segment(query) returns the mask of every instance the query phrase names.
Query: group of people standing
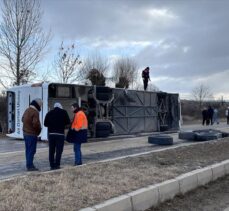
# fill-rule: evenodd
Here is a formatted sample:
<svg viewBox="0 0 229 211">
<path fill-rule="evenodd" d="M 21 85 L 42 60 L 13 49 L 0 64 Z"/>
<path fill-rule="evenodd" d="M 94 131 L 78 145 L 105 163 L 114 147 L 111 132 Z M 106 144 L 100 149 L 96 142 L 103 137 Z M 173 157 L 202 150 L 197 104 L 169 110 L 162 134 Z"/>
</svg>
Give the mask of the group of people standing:
<svg viewBox="0 0 229 211">
<path fill-rule="evenodd" d="M 213 125 L 215 123 L 219 124 L 218 110 L 217 108 L 213 108 L 210 106 L 207 107 L 209 108 L 205 107 L 202 111 L 202 125 Z M 227 107 L 227 109 L 225 111 L 226 121 L 229 126 L 229 107 Z"/>
<path fill-rule="evenodd" d="M 202 125 L 213 125 L 215 123 L 219 124 L 218 115 L 218 109 L 216 108 L 213 109 L 210 105 L 208 108 L 204 108 L 202 111 Z"/>
<path fill-rule="evenodd" d="M 64 131 L 67 126 L 71 124 L 70 128 L 75 131 L 75 135 L 73 143 L 73 147 L 75 156 L 75 161 L 74 165 L 82 165 L 82 161 L 81 144 L 87 141 L 87 133 L 88 123 L 87 118 L 85 114 L 81 109 L 77 103 L 71 104 L 71 109 L 74 114 L 73 122 L 70 122 L 70 119 L 66 110 L 65 111 L 60 103 L 56 102 L 53 109 L 48 112 L 45 117 L 44 126 L 48 128 L 49 154 L 49 161 L 51 170 L 59 169 L 60 167 L 61 158 L 64 147 L 65 135 Z M 41 124 L 39 118 L 39 113 L 42 107 L 42 100 L 38 98 L 31 102 L 29 108 L 27 108 L 23 115 L 22 119 L 23 125 L 23 133 L 25 144 L 26 167 L 28 171 L 38 171 L 33 162 L 34 156 L 36 152 L 38 136 L 41 131 Z"/>
</svg>

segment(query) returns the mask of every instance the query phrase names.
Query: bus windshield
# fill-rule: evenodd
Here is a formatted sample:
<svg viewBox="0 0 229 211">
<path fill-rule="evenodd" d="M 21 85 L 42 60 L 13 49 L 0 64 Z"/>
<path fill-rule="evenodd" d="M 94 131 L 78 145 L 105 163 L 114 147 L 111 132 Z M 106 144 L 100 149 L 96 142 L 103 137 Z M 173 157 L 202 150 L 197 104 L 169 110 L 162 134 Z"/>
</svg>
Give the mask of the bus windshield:
<svg viewBox="0 0 229 211">
<path fill-rule="evenodd" d="M 15 93 L 13 92 L 8 91 L 7 94 L 7 120 L 8 118 L 7 124 L 8 122 L 7 127 L 8 133 L 12 133 L 15 132 Z"/>
</svg>

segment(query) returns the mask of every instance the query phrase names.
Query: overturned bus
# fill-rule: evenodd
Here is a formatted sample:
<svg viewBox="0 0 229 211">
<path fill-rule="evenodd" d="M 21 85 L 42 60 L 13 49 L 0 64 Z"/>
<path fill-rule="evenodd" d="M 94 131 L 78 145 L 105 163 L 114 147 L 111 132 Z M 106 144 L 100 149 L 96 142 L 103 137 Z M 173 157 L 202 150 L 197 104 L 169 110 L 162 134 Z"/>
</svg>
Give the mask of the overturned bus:
<svg viewBox="0 0 229 211">
<path fill-rule="evenodd" d="M 172 130 L 178 130 L 180 125 L 180 106 L 179 95 L 162 92 L 143 91 L 115 88 L 96 86 L 91 86 L 71 84 L 47 83 L 40 83 L 36 84 L 16 86 L 7 90 L 7 97 L 8 109 L 7 114 L 8 120 L 7 124 L 8 128 L 8 132 L 7 136 L 15 138 L 23 138 L 21 118 L 25 110 L 33 99 L 40 98 L 43 100 L 43 106 L 39 116 L 42 123 L 42 130 L 40 136 L 41 140 L 47 140 L 47 128 L 43 126 L 44 119 L 47 112 L 52 109 L 55 102 L 61 103 L 64 109 L 66 109 L 71 119 L 73 115 L 70 108 L 72 103 L 78 102 L 85 112 L 88 118 L 89 127 L 88 132 L 88 137 L 101 137 L 136 134 Z"/>
</svg>

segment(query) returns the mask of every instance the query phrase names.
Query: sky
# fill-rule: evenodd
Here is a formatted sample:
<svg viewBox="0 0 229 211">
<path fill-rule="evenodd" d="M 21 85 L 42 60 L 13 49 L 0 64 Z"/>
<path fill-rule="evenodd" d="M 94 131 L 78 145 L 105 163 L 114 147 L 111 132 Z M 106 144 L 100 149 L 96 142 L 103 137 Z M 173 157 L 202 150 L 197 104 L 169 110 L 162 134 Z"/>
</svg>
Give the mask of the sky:
<svg viewBox="0 0 229 211">
<path fill-rule="evenodd" d="M 53 57 L 59 46 L 62 40 L 66 43 L 75 43 L 81 57 L 85 57 L 95 51 L 99 51 L 101 55 L 107 57 L 112 65 L 115 59 L 126 56 L 134 59 L 137 63 L 140 71 L 144 68 L 148 66 L 150 67 L 151 84 L 155 85 L 161 90 L 166 92 L 179 93 L 182 98 L 192 98 L 191 93 L 193 89 L 201 84 L 208 86 L 216 99 L 223 97 L 229 100 L 229 26 L 229 1 L 227 0 L 157 0 L 41 0 L 41 5 L 43 12 L 42 26 L 45 31 L 51 29 L 52 37 L 48 54 L 43 62 L 44 67 Z M 139 71 L 139 80 L 141 79 Z"/>
</svg>

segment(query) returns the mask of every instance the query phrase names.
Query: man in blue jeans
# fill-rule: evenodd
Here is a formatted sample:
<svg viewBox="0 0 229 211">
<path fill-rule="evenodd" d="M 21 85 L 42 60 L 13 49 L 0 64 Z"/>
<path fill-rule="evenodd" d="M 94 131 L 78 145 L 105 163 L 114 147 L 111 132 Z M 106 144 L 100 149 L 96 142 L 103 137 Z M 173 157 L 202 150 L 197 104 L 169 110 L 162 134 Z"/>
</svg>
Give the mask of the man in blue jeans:
<svg viewBox="0 0 229 211">
<path fill-rule="evenodd" d="M 77 142 L 75 142 L 74 145 L 75 160 L 75 164 L 73 165 L 82 165 L 82 160 L 81 145 L 83 143 Z"/>
<path fill-rule="evenodd" d="M 34 166 L 33 162 L 34 156 L 36 152 L 37 143 L 38 135 L 40 134 L 41 130 L 41 124 L 39 118 L 39 113 L 41 110 L 42 104 L 42 100 L 39 98 L 35 98 L 30 104 L 29 108 L 27 108 L 23 115 L 22 119 L 23 125 L 23 132 L 25 143 L 26 166 L 28 171 L 37 171 L 38 169 Z"/>
<path fill-rule="evenodd" d="M 75 165 L 82 165 L 82 157 L 81 148 L 81 144 L 87 142 L 87 137 L 88 121 L 86 116 L 83 110 L 79 107 L 78 103 L 73 103 L 71 107 L 72 112 L 74 113 L 74 117 L 71 126 L 71 128 L 74 132 L 74 139 L 73 141 L 74 145 L 75 161 Z"/>
</svg>

